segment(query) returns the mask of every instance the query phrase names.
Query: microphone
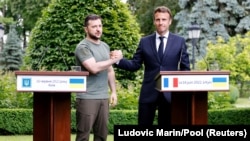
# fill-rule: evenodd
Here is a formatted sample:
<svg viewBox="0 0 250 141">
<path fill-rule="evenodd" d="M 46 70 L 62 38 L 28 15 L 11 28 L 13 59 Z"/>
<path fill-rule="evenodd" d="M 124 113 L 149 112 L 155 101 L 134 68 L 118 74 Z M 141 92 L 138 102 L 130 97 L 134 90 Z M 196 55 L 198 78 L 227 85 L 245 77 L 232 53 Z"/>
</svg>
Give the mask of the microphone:
<svg viewBox="0 0 250 141">
<path fill-rule="evenodd" d="M 62 57 L 64 63 L 66 67 L 66 71 L 70 69 L 69 68 L 63 56 L 61 49 L 60 45 L 59 47 L 56 48 L 59 48 L 60 53 Z"/>
<path fill-rule="evenodd" d="M 45 55 L 49 48 L 48 45 L 42 52 L 41 58 L 40 59 L 35 67 L 35 68 L 39 70 L 39 66 L 41 63 Z M 66 70 L 68 70 L 69 69 L 67 64 L 64 58 L 60 47 L 56 47 L 58 48 L 60 53 L 63 58 L 62 58 L 64 63 L 66 66 Z"/>
<path fill-rule="evenodd" d="M 36 66 L 36 67 L 39 71 L 39 66 L 46 53 L 48 49 L 48 46 L 43 50 L 42 55 Z"/>
<path fill-rule="evenodd" d="M 180 66 L 181 60 L 183 53 L 183 48 L 182 46 L 180 56 L 178 64 L 178 68 L 177 68 L 179 72 L 180 70 Z"/>
<path fill-rule="evenodd" d="M 208 63 L 202 54 L 201 54 L 199 49 L 197 45 L 196 48 L 198 52 L 198 53 L 202 58 L 206 65 L 206 71 L 207 71 L 211 70 L 209 68 L 209 64 Z"/>
</svg>

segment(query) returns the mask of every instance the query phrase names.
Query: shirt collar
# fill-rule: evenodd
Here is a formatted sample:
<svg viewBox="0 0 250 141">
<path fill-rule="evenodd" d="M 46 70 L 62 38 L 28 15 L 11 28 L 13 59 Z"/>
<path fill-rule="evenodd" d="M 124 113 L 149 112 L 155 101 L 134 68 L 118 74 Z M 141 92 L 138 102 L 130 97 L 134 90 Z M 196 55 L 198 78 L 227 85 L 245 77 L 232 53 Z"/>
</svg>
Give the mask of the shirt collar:
<svg viewBox="0 0 250 141">
<path fill-rule="evenodd" d="M 169 34 L 169 31 L 167 31 L 165 35 L 162 35 L 166 38 L 168 38 Z M 157 40 L 160 36 L 156 31 L 156 38 Z"/>
</svg>

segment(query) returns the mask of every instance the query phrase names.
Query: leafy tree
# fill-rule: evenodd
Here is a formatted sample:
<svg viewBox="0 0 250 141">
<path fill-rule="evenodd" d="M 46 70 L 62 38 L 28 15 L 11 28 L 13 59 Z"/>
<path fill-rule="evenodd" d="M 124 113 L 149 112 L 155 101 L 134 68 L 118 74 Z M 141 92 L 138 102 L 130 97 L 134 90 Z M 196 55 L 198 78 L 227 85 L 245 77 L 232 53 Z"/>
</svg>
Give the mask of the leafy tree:
<svg viewBox="0 0 250 141">
<path fill-rule="evenodd" d="M 162 5 L 166 6 L 171 9 L 173 16 L 178 12 L 179 12 L 180 8 L 178 4 L 178 1 L 168 0 L 131 0 L 126 1 L 129 3 L 130 10 L 135 14 L 140 25 L 140 30 L 143 35 L 147 35 L 153 33 L 155 30 L 155 28 L 153 24 L 153 16 L 154 8 L 155 8 Z M 176 32 L 175 29 L 176 23 L 177 21 L 173 19 L 172 26 L 171 24 L 170 31 L 175 32 Z"/>
<path fill-rule="evenodd" d="M 22 64 L 22 56 L 23 54 L 20 39 L 18 38 L 16 30 L 14 25 L 11 25 L 10 27 L 10 31 L 7 37 L 7 40 L 2 52 L 0 53 L 1 55 L 0 61 L 3 66 L 2 70 L 3 69 L 5 71 L 12 71 L 19 70 Z"/>
<path fill-rule="evenodd" d="M 42 13 L 42 10 L 48 6 L 51 1 L 52 0 L 14 0 L 16 1 L 11 1 L 9 4 L 11 12 L 17 21 L 18 20 L 23 19 L 23 25 L 26 30 L 31 31 L 35 24 L 37 20 L 41 17 Z"/>
<path fill-rule="evenodd" d="M 244 36 L 239 34 L 233 37 L 232 37 L 227 41 L 226 41 L 222 38 L 218 38 L 217 43 L 208 43 L 207 51 L 207 55 L 205 56 L 204 60 L 197 62 L 198 68 L 199 69 L 201 70 L 208 67 L 213 69 L 216 65 L 216 70 L 229 70 L 230 72 L 230 83 L 239 86 L 240 94 L 242 97 L 244 86 L 248 85 L 250 81 L 250 53 L 249 55 L 250 49 L 250 32 L 247 32 Z"/>
<path fill-rule="evenodd" d="M 14 19 L 18 24 L 17 28 L 18 34 L 18 35 L 22 35 L 19 37 L 23 37 L 24 49 L 27 45 L 25 44 L 28 42 L 26 38 L 27 35 L 26 34 L 30 32 L 33 28 L 38 19 L 40 18 L 42 14 L 42 10 L 47 7 L 51 0 L 18 0 L 12 1 L 14 0 L 9 0 L 8 5 L 9 10 L 7 11 L 10 11 L 8 15 L 6 13 L 6 17 L 9 16 L 14 18 Z"/>
<path fill-rule="evenodd" d="M 43 14 L 32 31 L 29 45 L 26 51 L 25 62 L 26 67 L 35 70 L 43 69 L 48 70 L 62 70 L 67 71 L 75 63 L 74 56 L 74 51 L 77 44 L 84 38 L 85 34 L 83 28 L 83 21 L 86 15 L 93 13 L 100 15 L 103 19 L 103 33 L 102 40 L 109 44 L 112 50 L 117 49 L 121 49 L 125 58 L 131 58 L 136 48 L 140 37 L 139 30 L 139 26 L 126 5 L 119 0 L 98 0 L 100 1 L 92 0 L 62 0 L 58 1 L 54 0 L 43 12 Z M 129 79 L 134 80 L 142 77 L 136 73 L 125 71 L 120 69 L 116 69 L 117 79 L 125 82 Z M 137 72 L 141 74 L 141 71 Z"/>
<path fill-rule="evenodd" d="M 180 34 L 187 38 L 187 31 L 192 23 L 197 23 L 201 28 L 201 33 L 200 40 L 199 49 L 197 53 L 201 54 L 194 54 L 199 58 L 197 59 L 202 59 L 202 56 L 205 56 L 206 52 L 206 48 L 208 41 L 216 43 L 218 35 L 225 40 L 229 40 L 229 37 L 233 37 L 237 34 L 243 34 L 247 32 L 250 28 L 250 22 L 247 22 L 250 16 L 249 9 L 250 4 L 250 0 L 242 0 L 238 1 L 234 0 L 208 0 L 210 1 L 204 0 L 179 0 L 179 4 L 181 11 L 176 14 L 175 18 L 178 22 L 177 27 Z M 191 53 L 190 49 L 189 50 Z"/>
<path fill-rule="evenodd" d="M 16 89 L 16 78 L 14 72 L 9 72 L 11 71 L 7 72 L 3 75 L 1 75 L 0 80 L 0 108 L 9 108 L 13 109 L 18 108 L 27 108 L 31 109 L 33 106 L 33 96 L 32 92 L 17 92 Z M 0 72 L 1 74 L 1 70 Z"/>
<path fill-rule="evenodd" d="M 1 0 L 0 3 L 0 10 L 2 15 L 0 17 L 0 23 L 4 24 L 5 25 L 10 25 L 14 23 L 13 18 L 14 17 L 9 17 L 10 11 L 8 9 L 8 3 L 10 3 L 10 0 Z"/>
</svg>

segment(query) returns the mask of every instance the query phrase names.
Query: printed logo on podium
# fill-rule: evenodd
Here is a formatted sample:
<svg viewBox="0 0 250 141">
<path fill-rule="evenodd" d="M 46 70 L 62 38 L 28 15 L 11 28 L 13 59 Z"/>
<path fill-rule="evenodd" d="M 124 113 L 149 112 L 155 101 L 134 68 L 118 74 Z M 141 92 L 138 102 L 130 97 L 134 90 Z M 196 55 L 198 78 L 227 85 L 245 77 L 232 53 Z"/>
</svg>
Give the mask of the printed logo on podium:
<svg viewBox="0 0 250 141">
<path fill-rule="evenodd" d="M 31 78 L 23 78 L 22 81 L 22 87 L 26 88 L 30 88 L 31 86 Z"/>
</svg>

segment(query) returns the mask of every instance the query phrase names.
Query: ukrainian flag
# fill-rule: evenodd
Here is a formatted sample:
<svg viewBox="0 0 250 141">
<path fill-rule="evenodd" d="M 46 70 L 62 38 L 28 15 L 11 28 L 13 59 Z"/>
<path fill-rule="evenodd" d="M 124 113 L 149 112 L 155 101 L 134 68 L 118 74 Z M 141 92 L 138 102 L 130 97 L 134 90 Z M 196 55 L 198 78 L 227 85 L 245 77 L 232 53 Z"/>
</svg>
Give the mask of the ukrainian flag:
<svg viewBox="0 0 250 141">
<path fill-rule="evenodd" d="M 213 85 L 213 87 L 226 87 L 227 85 L 227 78 L 225 77 L 215 77 L 212 79 Z"/>
<path fill-rule="evenodd" d="M 84 88 L 84 79 L 80 78 L 70 78 L 69 83 L 70 88 Z"/>
</svg>

